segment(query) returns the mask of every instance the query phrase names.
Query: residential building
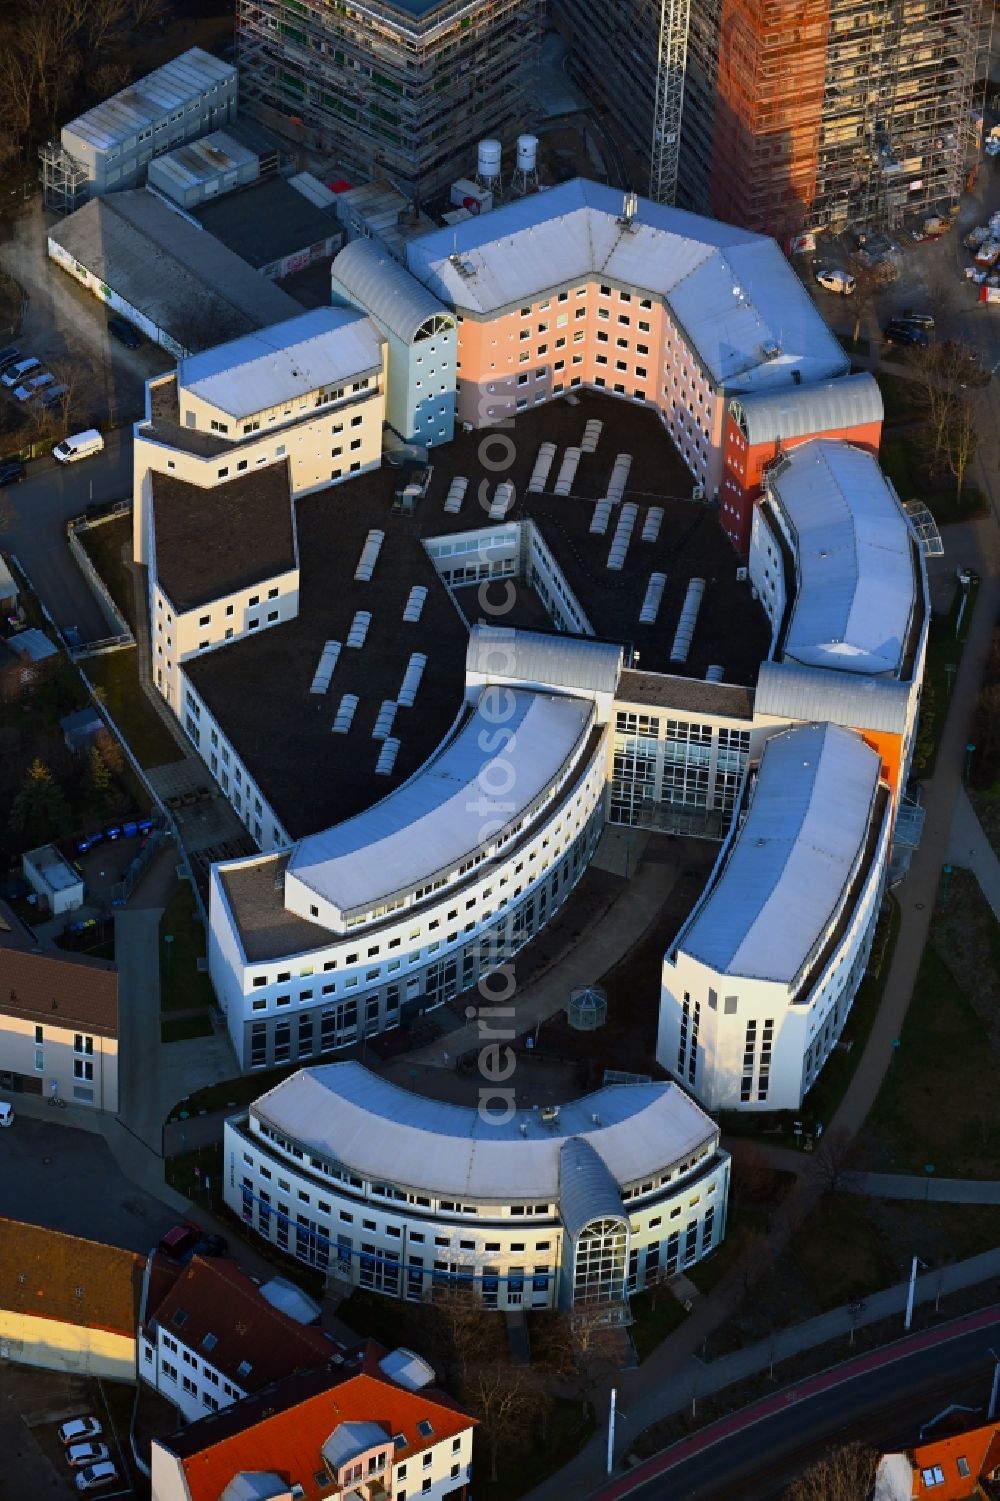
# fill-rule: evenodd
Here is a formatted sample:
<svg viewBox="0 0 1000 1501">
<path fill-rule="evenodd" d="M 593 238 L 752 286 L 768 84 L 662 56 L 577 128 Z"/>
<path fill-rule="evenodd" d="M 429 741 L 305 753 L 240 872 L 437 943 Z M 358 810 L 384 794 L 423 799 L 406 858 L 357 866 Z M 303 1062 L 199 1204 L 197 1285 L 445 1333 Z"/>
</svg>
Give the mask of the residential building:
<svg viewBox="0 0 1000 1501">
<path fill-rule="evenodd" d="M 291 1496 L 306 1501 L 352 1501 L 355 1497 L 441 1501 L 469 1501 L 474 1421 L 442 1393 L 422 1384 L 433 1373 L 412 1356 L 408 1363 L 378 1358 L 378 1349 L 372 1347 L 361 1371 L 305 1373 L 286 1379 L 220 1413 L 208 1416 L 168 1438 L 154 1438 L 151 1449 L 152 1501 L 218 1501 L 222 1495 Z"/>
<path fill-rule="evenodd" d="M 387 0 L 366 0 L 346 14 L 317 3 L 293 4 L 285 0 L 241 0 L 237 10 L 237 44 L 243 106 L 276 129 L 333 156 L 351 177 L 367 180 L 386 175 L 414 201 L 430 197 L 462 172 L 480 136 L 498 136 L 509 142 L 536 113 L 537 76 L 544 7 L 539 0 L 409 0 L 402 6 Z"/>
<path fill-rule="evenodd" d="M 115 1113 L 118 1107 L 118 984 L 116 967 L 110 962 L 62 953 L 42 952 L 26 943 L 19 934 L 0 931 L 0 1085 L 6 1094 L 52 1095 L 100 1111 Z"/>
<path fill-rule="evenodd" d="M 304 1326 L 269 1303 L 257 1283 L 230 1259 L 195 1255 L 183 1268 L 167 1266 L 165 1257 L 157 1256 L 159 1292 L 148 1298 L 138 1336 L 140 1377 L 176 1406 L 184 1423 L 193 1423 L 209 1412 L 217 1412 L 298 1372 L 345 1365 L 346 1348 L 316 1327 Z"/>
<path fill-rule="evenodd" d="M 541 1110 L 516 1110 L 511 1091 L 498 1086 L 477 1110 L 440 1103 L 401 1089 L 351 1061 L 302 1070 L 255 1101 L 247 1113 L 225 1122 L 224 1171 L 226 1204 L 264 1239 L 333 1278 L 398 1299 L 421 1302 L 436 1286 L 473 1288 L 488 1309 L 601 1306 L 611 1319 L 627 1317 L 627 1296 L 696 1262 L 716 1248 L 725 1233 L 730 1158 L 720 1147 L 718 1128 L 677 1084 L 608 1085 L 586 1098 Z"/>
<path fill-rule="evenodd" d="M 579 70 L 648 170 L 651 196 L 785 239 L 803 229 L 843 228 L 844 224 L 898 226 L 906 214 L 920 215 L 944 203 L 955 207 L 964 184 L 967 134 L 981 33 L 982 0 L 875 0 L 817 0 L 761 6 L 753 0 L 716 0 L 693 6 L 686 0 L 628 0 L 611 10 L 583 0 L 557 0 L 555 15 L 572 42 Z"/>
<path fill-rule="evenodd" d="M 874 1501 L 923 1501 L 924 1497 L 940 1501 L 980 1501 L 984 1497 L 992 1496 L 1000 1479 L 1000 1425 L 993 1421 L 975 1428 L 959 1432 L 951 1432 L 905 1451 L 886 1453 L 881 1457 L 876 1478 Z"/>
<path fill-rule="evenodd" d="M 160 197 L 145 189 L 130 189 L 92 200 L 50 227 L 48 234 L 49 257 L 109 308 L 124 317 L 151 340 L 179 358 L 301 313 L 300 305 L 222 243 Z"/>
<path fill-rule="evenodd" d="M 458 419 L 485 428 L 586 385 L 649 406 L 658 414 L 700 492 L 711 498 L 720 494 L 727 404 L 734 395 L 770 394 L 849 373 L 849 362 L 773 239 L 641 199 L 625 200 L 612 188 L 577 179 L 410 242 L 405 249 L 408 268 L 458 316 Z"/>
<path fill-rule="evenodd" d="M 59 144 L 51 142 L 40 148 L 45 206 L 63 213 L 78 209 L 87 199 L 142 184 L 151 160 L 168 150 L 216 130 L 235 119 L 237 106 L 237 67 L 195 46 L 62 127 Z"/>
<path fill-rule="evenodd" d="M 136 1326 L 145 1260 L 132 1252 L 7 1218 L 0 1218 L 0 1346 L 5 1360 L 83 1377 L 129 1382 L 135 1380 Z"/>
<path fill-rule="evenodd" d="M 796 728 L 769 739 L 708 884 L 664 958 L 657 1060 L 690 1088 L 707 1109 L 797 1110 L 839 1038 L 866 968 L 884 891 L 891 824 L 892 795 L 881 776 L 880 757 L 855 733 L 827 723 Z"/>
<path fill-rule="evenodd" d="M 400 438 L 429 447 L 449 442 L 454 437 L 457 334 L 455 316 L 400 264 L 366 237 L 352 240 L 336 257 L 331 270 L 333 299 L 356 306 L 370 318 L 387 342 L 387 422 Z"/>
<path fill-rule="evenodd" d="M 30 692 L 54 670 L 59 661 L 58 648 L 40 629 L 31 628 L 0 639 L 0 702 L 11 703 L 18 701 L 26 692 Z"/>
</svg>

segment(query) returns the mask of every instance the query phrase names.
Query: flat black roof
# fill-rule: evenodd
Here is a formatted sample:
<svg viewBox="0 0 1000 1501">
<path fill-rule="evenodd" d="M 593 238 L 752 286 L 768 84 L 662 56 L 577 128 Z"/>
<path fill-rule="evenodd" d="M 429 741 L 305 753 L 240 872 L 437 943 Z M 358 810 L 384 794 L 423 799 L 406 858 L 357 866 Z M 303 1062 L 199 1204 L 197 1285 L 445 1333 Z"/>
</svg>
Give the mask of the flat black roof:
<svg viewBox="0 0 1000 1501">
<path fill-rule="evenodd" d="M 718 524 L 715 508 L 689 499 L 693 481 L 655 415 L 630 402 L 584 392 L 573 405 L 564 400 L 537 407 L 496 432 L 460 432 L 453 443 L 429 453 L 434 472 L 427 495 L 409 516 L 392 510 L 401 470 L 384 467 L 296 500 L 301 588 L 299 617 L 183 664 L 290 836 L 299 837 L 362 811 L 409 777 L 452 729 L 463 701 L 468 625 L 485 616 L 475 589 L 448 592 L 421 543 L 428 539 L 490 527 L 487 506 L 499 477 L 513 480 L 518 498 L 507 519 L 532 519 L 599 636 L 639 650 L 643 698 L 654 693 L 657 672 L 688 680 L 670 690 L 685 700 L 677 707 L 708 708 L 704 672 L 711 663 L 724 667 L 726 687 L 709 695 L 722 712 L 749 713 L 750 689 L 770 643 L 770 628 L 747 583 L 737 581 L 738 559 Z M 634 455 L 625 496 L 640 508 L 623 570 L 614 574 L 605 567 L 616 518 L 603 538 L 589 535 L 594 499 L 603 495 L 618 453 Z M 605 423 L 596 454 L 583 456 L 570 498 L 525 493 L 541 441 L 555 442 L 559 450 L 548 483 L 552 487 L 565 446 L 579 443 L 586 421 L 596 416 Z M 429 658 L 414 708 L 397 710 L 392 732 L 402 743 L 392 776 L 380 777 L 373 772 L 381 744 L 370 737 L 383 700 L 396 698 L 409 657 L 416 650 Z M 328 692 L 314 696 L 309 690 L 326 640 L 345 642 L 356 610 L 371 611 L 372 619 L 363 649 L 342 648 Z M 668 655 L 690 577 L 705 577 L 707 587 L 687 664 L 671 664 Z M 190 556 L 209 546 L 205 533 L 215 529 L 222 548 L 230 541 L 226 517 L 203 508 L 186 533 Z M 377 528 L 386 534 L 371 583 L 355 583 L 353 574 L 368 532 Z M 659 617 L 651 628 L 637 622 L 652 571 L 668 575 Z M 537 591 L 525 582 L 523 605 L 490 623 L 542 626 Z M 350 734 L 333 735 L 332 724 L 344 693 L 357 694 L 359 703 Z M 444 503 L 452 478 L 461 474 L 469 480 L 465 503 L 457 515 L 445 514 Z M 401 621 L 411 587 L 420 584 L 429 590 L 419 623 Z M 656 543 L 640 541 L 647 508 L 661 505 L 665 515 Z M 481 481 L 486 481 L 487 508 L 477 499 Z M 489 468 L 506 457 L 513 461 L 504 471 Z M 493 585 L 490 601 L 502 600 L 502 589 Z"/>
<path fill-rule="evenodd" d="M 295 568 L 296 558 L 288 461 L 259 468 L 209 489 L 153 471 L 152 498 L 158 580 L 180 614 Z"/>
<path fill-rule="evenodd" d="M 342 232 L 336 216 L 322 210 L 280 177 L 272 176 L 190 210 L 207 231 L 257 270 Z"/>
</svg>

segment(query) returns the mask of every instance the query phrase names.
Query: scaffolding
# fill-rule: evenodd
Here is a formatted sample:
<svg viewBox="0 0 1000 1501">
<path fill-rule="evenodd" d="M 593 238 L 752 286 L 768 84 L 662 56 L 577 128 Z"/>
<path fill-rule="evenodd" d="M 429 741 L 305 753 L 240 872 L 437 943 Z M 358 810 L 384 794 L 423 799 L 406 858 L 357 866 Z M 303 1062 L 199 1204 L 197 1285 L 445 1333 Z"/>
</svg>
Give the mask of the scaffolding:
<svg viewBox="0 0 1000 1501">
<path fill-rule="evenodd" d="M 237 0 L 237 46 L 242 103 L 273 128 L 331 156 L 341 170 L 360 179 L 385 178 L 415 202 L 426 200 L 471 166 L 477 140 L 489 135 L 509 144 L 530 125 L 536 114 L 544 0 L 428 0 L 405 11 L 388 0 L 367 0 L 349 7 L 328 5 L 325 0 Z"/>
<path fill-rule="evenodd" d="M 48 142 L 39 149 L 44 206 L 60 214 L 69 214 L 81 206 L 86 199 L 90 175 L 87 167 L 71 155 L 57 142 Z"/>
</svg>

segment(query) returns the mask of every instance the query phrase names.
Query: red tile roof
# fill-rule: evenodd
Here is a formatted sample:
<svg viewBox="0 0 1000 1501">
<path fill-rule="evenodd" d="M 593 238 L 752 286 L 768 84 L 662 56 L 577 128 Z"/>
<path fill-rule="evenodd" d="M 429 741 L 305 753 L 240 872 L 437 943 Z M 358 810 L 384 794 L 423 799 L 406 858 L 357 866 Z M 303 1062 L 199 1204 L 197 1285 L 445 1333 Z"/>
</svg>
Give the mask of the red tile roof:
<svg viewBox="0 0 1000 1501">
<path fill-rule="evenodd" d="M 134 1253 L 7 1218 L 0 1218 L 0 1309 L 88 1328 L 104 1330 L 131 1338 L 135 1336 L 145 1259 Z"/>
<path fill-rule="evenodd" d="M 324 1469 L 321 1447 L 342 1422 L 374 1422 L 383 1427 L 389 1439 L 404 1434 L 407 1443 L 393 1452 L 393 1464 L 465 1432 L 476 1423 L 439 1392 L 411 1392 L 369 1374 L 328 1375 L 323 1383 L 317 1374 L 295 1378 L 264 1395 L 237 1404 L 219 1414 L 194 1423 L 181 1434 L 159 1442 L 182 1460 L 190 1501 L 217 1501 L 232 1479 L 243 1472 L 274 1472 L 291 1484 L 300 1484 L 306 1501 L 316 1501 L 334 1489 L 325 1474 L 321 1484 L 316 1478 Z M 432 1423 L 433 1433 L 425 1439 L 416 1427 L 423 1419 Z"/>
<path fill-rule="evenodd" d="M 150 1297 L 146 1323 L 154 1318 L 159 1325 L 250 1394 L 297 1372 L 325 1367 L 344 1347 L 317 1328 L 304 1326 L 273 1307 L 262 1295 L 258 1284 L 229 1258 L 209 1258 L 196 1255 L 156 1301 Z M 215 1336 L 210 1349 L 204 1343 L 206 1336 Z M 238 1369 L 246 1361 L 250 1371 Z"/>
<path fill-rule="evenodd" d="M 115 965 L 109 962 L 77 956 L 51 954 L 11 946 L 0 937 L 0 1012 L 35 1022 L 71 1029 L 78 1028 L 95 1035 L 116 1037 L 118 1024 L 118 977 Z"/>
<path fill-rule="evenodd" d="M 913 1451 L 913 1494 L 914 1498 L 933 1497 L 935 1501 L 967 1501 L 980 1495 L 979 1482 L 1000 1465 L 1000 1424 L 992 1423 L 920 1446 Z M 923 1473 L 940 1469 L 943 1478 L 939 1481 L 935 1475 L 932 1484 L 924 1483 Z"/>
</svg>

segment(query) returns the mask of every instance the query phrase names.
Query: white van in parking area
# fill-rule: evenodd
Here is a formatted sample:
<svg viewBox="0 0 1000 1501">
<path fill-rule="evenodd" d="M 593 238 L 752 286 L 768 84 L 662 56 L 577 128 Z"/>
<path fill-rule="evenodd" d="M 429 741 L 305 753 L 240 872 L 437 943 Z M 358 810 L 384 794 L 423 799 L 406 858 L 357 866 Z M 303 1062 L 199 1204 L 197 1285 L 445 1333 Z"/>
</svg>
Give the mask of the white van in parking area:
<svg viewBox="0 0 1000 1501">
<path fill-rule="evenodd" d="M 15 1118 L 13 1108 L 8 1102 L 0 1101 L 0 1128 L 12 1126 Z"/>
<path fill-rule="evenodd" d="M 55 458 L 61 462 L 72 462 L 96 454 L 104 450 L 104 439 L 98 430 L 92 429 L 67 437 L 54 447 L 52 451 Z"/>
</svg>

